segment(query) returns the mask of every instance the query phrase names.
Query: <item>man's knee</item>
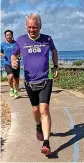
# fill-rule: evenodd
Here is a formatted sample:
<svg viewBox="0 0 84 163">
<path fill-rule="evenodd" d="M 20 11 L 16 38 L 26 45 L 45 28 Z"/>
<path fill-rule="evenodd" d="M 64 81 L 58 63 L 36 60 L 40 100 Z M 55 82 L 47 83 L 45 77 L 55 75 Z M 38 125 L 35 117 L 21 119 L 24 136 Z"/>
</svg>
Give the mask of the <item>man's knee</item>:
<svg viewBox="0 0 84 163">
<path fill-rule="evenodd" d="M 9 80 L 12 80 L 14 76 L 12 75 L 14 74 L 9 74 L 8 77 Z"/>
<path fill-rule="evenodd" d="M 40 112 L 41 116 L 43 116 L 46 115 L 44 116 L 49 115 L 49 105 L 44 103 L 41 103 L 40 106 Z"/>
<path fill-rule="evenodd" d="M 39 107 L 37 106 L 33 106 L 33 112 L 36 113 L 39 111 Z"/>
</svg>

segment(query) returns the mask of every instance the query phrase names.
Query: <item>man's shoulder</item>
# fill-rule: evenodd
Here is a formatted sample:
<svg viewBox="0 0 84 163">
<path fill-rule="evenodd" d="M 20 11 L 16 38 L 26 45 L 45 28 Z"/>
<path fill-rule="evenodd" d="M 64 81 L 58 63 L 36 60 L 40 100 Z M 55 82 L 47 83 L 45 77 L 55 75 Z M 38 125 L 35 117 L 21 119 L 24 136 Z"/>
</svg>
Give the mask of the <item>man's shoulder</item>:
<svg viewBox="0 0 84 163">
<path fill-rule="evenodd" d="M 51 38 L 51 36 L 50 35 L 42 34 L 41 33 L 41 38 L 45 39 L 49 41 Z"/>
<path fill-rule="evenodd" d="M 7 47 L 7 43 L 6 42 L 2 42 L 1 44 L 1 48 L 4 49 L 8 48 Z"/>
<path fill-rule="evenodd" d="M 2 46 L 6 45 L 6 42 L 2 42 L 1 45 Z"/>
<path fill-rule="evenodd" d="M 45 34 L 41 33 L 40 35 L 43 37 L 50 37 L 50 35 Z"/>
</svg>

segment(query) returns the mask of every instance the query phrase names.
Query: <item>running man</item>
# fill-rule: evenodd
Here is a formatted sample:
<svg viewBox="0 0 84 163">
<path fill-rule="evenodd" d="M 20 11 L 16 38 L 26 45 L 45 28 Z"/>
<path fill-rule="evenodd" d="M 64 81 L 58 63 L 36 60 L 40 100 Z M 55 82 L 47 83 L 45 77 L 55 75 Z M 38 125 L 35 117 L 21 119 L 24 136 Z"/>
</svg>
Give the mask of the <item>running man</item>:
<svg viewBox="0 0 84 163">
<path fill-rule="evenodd" d="M 12 54 L 12 67 L 14 68 L 18 68 L 17 55 L 19 51 L 22 54 L 23 58 L 24 70 L 25 80 L 26 90 L 32 106 L 34 117 L 34 118 L 36 122 L 36 133 L 37 139 L 42 140 L 43 140 L 43 144 L 41 150 L 41 152 L 45 154 L 45 155 L 49 155 L 51 152 L 49 141 L 49 139 L 51 128 L 51 119 L 49 110 L 49 106 L 50 98 L 52 90 L 52 79 L 50 79 L 48 78 L 49 70 L 49 51 L 51 51 L 53 60 L 55 73 L 54 72 L 54 77 L 58 76 L 57 75 L 58 61 L 58 57 L 56 48 L 51 37 L 52 36 L 41 34 L 40 32 L 42 24 L 41 23 L 41 19 L 39 15 L 34 13 L 27 16 L 26 21 L 27 34 L 21 36 L 17 39 L 16 44 L 14 50 Z"/>
<path fill-rule="evenodd" d="M 18 68 L 16 70 L 12 68 L 11 63 L 11 55 L 15 45 L 15 40 L 13 38 L 13 31 L 9 30 L 7 30 L 4 32 L 5 36 L 5 43 L 4 41 L 1 45 L 1 51 L 0 55 L 5 59 L 5 70 L 7 73 L 8 81 L 10 88 L 10 96 L 16 98 L 18 98 L 18 94 L 19 80 L 20 66 L 20 62 L 18 62 Z M 18 59 L 18 56 L 17 57 Z"/>
</svg>

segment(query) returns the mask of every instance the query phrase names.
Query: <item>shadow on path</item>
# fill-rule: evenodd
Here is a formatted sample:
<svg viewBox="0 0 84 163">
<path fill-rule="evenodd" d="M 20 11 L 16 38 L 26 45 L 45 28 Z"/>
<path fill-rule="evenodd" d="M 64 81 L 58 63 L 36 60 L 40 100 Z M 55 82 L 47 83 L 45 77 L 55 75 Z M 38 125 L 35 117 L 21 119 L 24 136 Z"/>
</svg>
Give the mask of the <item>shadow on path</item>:
<svg viewBox="0 0 84 163">
<path fill-rule="evenodd" d="M 4 150 L 4 145 L 6 140 L 1 137 L 0 140 L 0 151 L 3 152 Z"/>
<path fill-rule="evenodd" d="M 63 137 L 71 135 L 76 135 L 74 137 L 64 144 L 62 144 L 59 148 L 52 152 L 50 156 L 47 158 L 58 158 L 58 153 L 62 150 L 70 146 L 81 139 L 84 138 L 84 123 L 75 125 L 74 124 L 74 128 L 64 133 L 53 133 L 53 132 L 49 135 L 52 136 L 57 136 L 55 137 L 59 136 L 57 137 Z"/>
<path fill-rule="evenodd" d="M 25 87 L 20 87 L 22 88 L 19 88 L 20 93 L 21 92 L 25 92 L 26 91 Z"/>
<path fill-rule="evenodd" d="M 7 84 L 5 84 L 0 86 L 3 88 L 4 87 L 9 87 L 9 85 Z"/>
<path fill-rule="evenodd" d="M 63 90 L 61 88 L 60 90 L 55 90 L 51 92 L 55 94 L 62 92 Z"/>
<path fill-rule="evenodd" d="M 28 95 L 21 95 L 23 96 L 19 96 L 17 99 L 25 98 L 29 98 Z"/>
</svg>

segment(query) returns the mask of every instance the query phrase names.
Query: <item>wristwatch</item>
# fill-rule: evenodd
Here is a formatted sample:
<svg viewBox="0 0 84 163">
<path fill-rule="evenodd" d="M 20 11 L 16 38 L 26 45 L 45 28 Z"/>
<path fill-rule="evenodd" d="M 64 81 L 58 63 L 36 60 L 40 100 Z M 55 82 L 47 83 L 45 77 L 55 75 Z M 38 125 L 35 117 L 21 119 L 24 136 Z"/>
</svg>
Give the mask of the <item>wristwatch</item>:
<svg viewBox="0 0 84 163">
<path fill-rule="evenodd" d="M 55 65 L 52 67 L 57 69 L 58 67 L 58 65 Z"/>
</svg>

